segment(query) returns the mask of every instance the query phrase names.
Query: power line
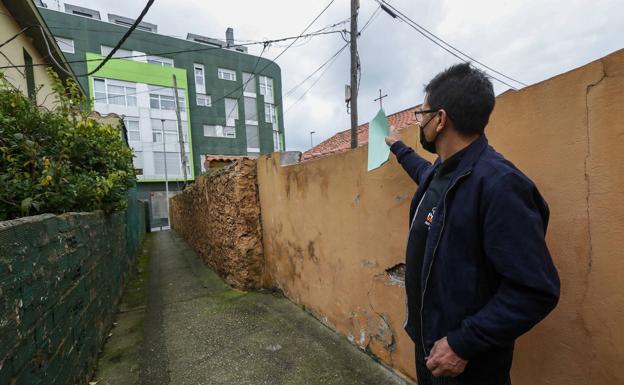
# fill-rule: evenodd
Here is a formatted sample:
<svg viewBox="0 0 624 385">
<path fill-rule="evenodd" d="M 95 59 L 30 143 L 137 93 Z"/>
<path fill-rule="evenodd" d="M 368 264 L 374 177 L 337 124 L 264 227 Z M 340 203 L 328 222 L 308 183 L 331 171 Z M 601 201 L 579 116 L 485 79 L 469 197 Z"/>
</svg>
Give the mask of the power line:
<svg viewBox="0 0 624 385">
<path fill-rule="evenodd" d="M 359 34 L 363 33 L 364 31 L 373 20 L 375 18 L 379 15 L 381 10 L 381 6 L 378 6 L 374 12 L 373 12 L 368 20 L 359 32 Z"/>
<path fill-rule="evenodd" d="M 348 42 L 347 44 L 346 44 L 342 47 L 331 57 L 329 61 L 324 64 L 323 66 L 328 63 L 327 67 L 323 70 L 316 80 L 311 84 L 309 88 L 304 91 L 302 95 L 285 110 L 284 113 L 285 114 L 293 108 L 298 102 L 302 100 L 305 95 L 310 91 L 323 76 L 325 73 L 337 58 L 340 53 L 344 51 L 347 46 L 349 46 Z M 323 67 L 319 67 L 319 69 L 321 68 Z"/>
<path fill-rule="evenodd" d="M 261 73 L 273 62 L 274 62 L 292 47 L 295 42 L 304 35 L 307 30 L 318 20 L 333 3 L 336 0 L 331 0 L 323 9 L 304 29 L 295 39 L 274 58 L 258 72 Z M 213 102 L 219 101 L 224 99 L 243 88 L 245 85 L 241 85 L 227 94 L 220 98 Z M 252 73 L 252 75 L 259 75 L 256 73 Z M 227 115 L 226 117 L 226 124 L 227 122 Z M 237 100 L 240 96 L 236 98 Z"/>
<path fill-rule="evenodd" d="M 267 47 L 267 45 L 265 45 L 257 59 L 253 69 L 252 70 L 251 74 L 253 74 L 247 81 L 243 82 L 242 86 L 241 87 L 243 90 L 243 94 L 246 87 L 251 80 L 255 80 L 255 76 L 256 76 L 255 72 L 262 56 L 265 51 Z M 226 124 L 227 126 L 227 121 L 232 113 L 238 106 L 238 101 L 227 115 L 226 113 Z M 219 101 L 226 98 L 226 96 L 232 95 L 230 94 L 229 94 L 220 99 L 215 100 L 215 102 Z M 231 91 L 234 92 L 236 91 Z"/>
<path fill-rule="evenodd" d="M 111 59 L 116 60 L 138 58 L 142 58 L 150 56 L 175 55 L 183 53 L 198 52 L 202 52 L 216 50 L 228 49 L 228 47 L 205 47 L 199 48 L 153 53 L 134 55 L 119 56 Z M 277 42 L 286 41 L 303 37 L 328 35 L 331 34 L 342 34 L 342 31 L 325 31 L 327 32 L 312 33 L 300 36 L 293 36 L 270 40 L 260 41 L 237 45 L 238 46 L 249 46 L 263 44 L 272 44 Z M 19 68 L 31 66 L 45 66 L 50 65 L 47 63 L 35 63 L 31 65 L 0 66 L 0 69 L 13 68 Z M 81 63 L 102 61 L 102 59 L 85 59 L 83 60 L 72 60 L 62 62 L 65 64 Z"/>
<path fill-rule="evenodd" d="M 473 61 L 479 64 L 485 68 L 521 85 L 526 86 L 526 84 L 508 76 L 494 69 L 475 59 L 434 34 L 414 21 L 399 10 L 384 0 L 376 0 L 384 11 L 394 18 L 398 18 L 426 38 L 455 57 L 465 62 Z M 516 90 L 516 88 L 508 83 L 490 74 L 492 78 Z"/>
<path fill-rule="evenodd" d="M 319 71 L 322 69 L 332 61 L 336 56 L 340 54 L 348 44 L 349 43 L 347 43 L 335 53 L 326 61 L 309 75 L 299 83 L 293 87 L 282 96 L 286 98 L 290 95 L 298 88 L 302 85 Z"/>
<path fill-rule="evenodd" d="M 93 70 L 87 73 L 86 76 L 89 76 L 99 71 L 113 56 L 128 38 L 137 27 L 147 13 L 150 8 L 155 0 L 148 0 L 147 4 L 142 11 L 139 16 L 132 25 L 126 32 L 119 41 L 108 54 L 103 61 L 101 61 L 97 67 Z"/>
</svg>

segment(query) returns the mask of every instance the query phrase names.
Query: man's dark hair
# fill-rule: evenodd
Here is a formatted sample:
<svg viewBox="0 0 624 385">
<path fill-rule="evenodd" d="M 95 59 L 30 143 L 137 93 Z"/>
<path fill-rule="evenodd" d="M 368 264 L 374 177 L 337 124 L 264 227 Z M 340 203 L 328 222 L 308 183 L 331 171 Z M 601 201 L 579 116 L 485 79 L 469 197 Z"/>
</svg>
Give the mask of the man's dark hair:
<svg viewBox="0 0 624 385">
<path fill-rule="evenodd" d="M 444 109 L 453 122 L 456 128 L 460 133 L 467 134 L 483 133 L 495 104 L 495 98 L 492 83 L 484 72 L 472 67 L 467 63 L 460 63 L 452 66 L 435 76 L 425 87 L 428 103 L 431 109 Z"/>
</svg>

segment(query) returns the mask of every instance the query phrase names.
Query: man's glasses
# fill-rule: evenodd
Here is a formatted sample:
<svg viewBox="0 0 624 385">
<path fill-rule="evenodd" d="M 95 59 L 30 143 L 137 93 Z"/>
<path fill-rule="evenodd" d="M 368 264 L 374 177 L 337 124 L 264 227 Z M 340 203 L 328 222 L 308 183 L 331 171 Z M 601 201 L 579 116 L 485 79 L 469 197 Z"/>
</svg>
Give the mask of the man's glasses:
<svg viewBox="0 0 624 385">
<path fill-rule="evenodd" d="M 439 109 L 431 109 L 427 110 L 416 110 L 415 113 L 416 121 L 420 123 L 422 123 L 424 118 L 424 114 L 429 113 L 437 112 L 441 110 Z"/>
</svg>

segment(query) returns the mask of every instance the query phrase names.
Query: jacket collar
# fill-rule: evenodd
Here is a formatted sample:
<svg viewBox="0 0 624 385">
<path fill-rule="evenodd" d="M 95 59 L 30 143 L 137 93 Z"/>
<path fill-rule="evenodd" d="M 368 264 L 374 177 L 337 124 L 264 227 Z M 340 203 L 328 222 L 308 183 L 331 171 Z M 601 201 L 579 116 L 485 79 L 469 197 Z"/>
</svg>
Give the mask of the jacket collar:
<svg viewBox="0 0 624 385">
<path fill-rule="evenodd" d="M 455 172 L 463 174 L 464 173 L 471 170 L 474 164 L 479 158 L 482 152 L 487 148 L 489 143 L 487 138 L 485 134 L 483 134 L 473 142 L 469 145 L 458 166 Z M 439 156 L 433 165 L 435 170 L 441 163 Z"/>
</svg>

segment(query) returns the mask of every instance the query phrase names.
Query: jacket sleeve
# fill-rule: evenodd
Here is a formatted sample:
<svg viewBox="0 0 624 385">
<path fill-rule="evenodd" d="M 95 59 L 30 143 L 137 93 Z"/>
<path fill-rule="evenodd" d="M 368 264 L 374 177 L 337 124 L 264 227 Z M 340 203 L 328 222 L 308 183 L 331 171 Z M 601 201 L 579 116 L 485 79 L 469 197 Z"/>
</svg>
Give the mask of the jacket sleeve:
<svg viewBox="0 0 624 385">
<path fill-rule="evenodd" d="M 425 171 L 431 167 L 431 163 L 420 156 L 416 154 L 414 150 L 406 145 L 401 141 L 394 142 L 390 148 L 397 158 L 398 161 L 407 173 L 416 183 L 420 185 Z"/>
<path fill-rule="evenodd" d="M 545 236 L 548 218 L 548 210 L 545 202 L 533 184 L 527 178 L 515 173 L 511 173 L 502 177 L 489 192 L 484 194 L 482 214 L 483 218 L 483 242 L 485 255 L 501 278 L 500 285 L 492 298 L 480 311 L 464 320 L 459 328 L 448 333 L 447 340 L 452 349 L 463 359 L 469 360 L 480 352 L 486 351 L 493 347 L 510 346 L 516 338 L 525 333 L 549 314 L 557 304 L 560 291 L 559 277 L 546 245 Z"/>
</svg>

